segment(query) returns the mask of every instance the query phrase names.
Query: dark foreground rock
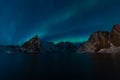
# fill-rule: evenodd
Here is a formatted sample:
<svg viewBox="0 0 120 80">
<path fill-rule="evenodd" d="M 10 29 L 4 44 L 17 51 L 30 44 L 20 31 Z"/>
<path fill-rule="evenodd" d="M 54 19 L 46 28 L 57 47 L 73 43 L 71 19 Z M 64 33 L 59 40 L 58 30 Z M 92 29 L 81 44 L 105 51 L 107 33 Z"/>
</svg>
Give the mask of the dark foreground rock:
<svg viewBox="0 0 120 80">
<path fill-rule="evenodd" d="M 90 36 L 89 40 L 79 48 L 78 52 L 83 52 L 98 53 L 120 53 L 120 25 L 116 24 L 115 26 L 114 24 L 112 31 L 111 32 L 103 31 L 98 31 L 94 33 Z"/>
<path fill-rule="evenodd" d="M 41 42 L 37 34 L 36 36 L 35 36 L 31 39 L 23 44 L 21 47 L 21 51 L 25 52 L 34 53 L 39 53 L 41 50 Z"/>
</svg>

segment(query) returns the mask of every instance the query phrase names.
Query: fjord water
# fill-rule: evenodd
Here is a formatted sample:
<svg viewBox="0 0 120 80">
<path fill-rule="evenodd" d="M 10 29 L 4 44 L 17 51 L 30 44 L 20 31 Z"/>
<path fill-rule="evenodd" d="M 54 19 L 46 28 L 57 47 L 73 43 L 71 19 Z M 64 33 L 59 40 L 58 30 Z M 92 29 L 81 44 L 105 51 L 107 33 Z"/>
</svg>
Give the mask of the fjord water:
<svg viewBox="0 0 120 80">
<path fill-rule="evenodd" d="M 15 53 L 0 53 L 0 80 L 62 80 L 66 79 L 73 80 L 105 80 L 103 79 L 110 80 L 119 80 L 120 70 L 120 55 L 108 54 L 91 54 L 87 53 L 83 54 L 79 53 L 49 53 L 33 54 Z"/>
</svg>

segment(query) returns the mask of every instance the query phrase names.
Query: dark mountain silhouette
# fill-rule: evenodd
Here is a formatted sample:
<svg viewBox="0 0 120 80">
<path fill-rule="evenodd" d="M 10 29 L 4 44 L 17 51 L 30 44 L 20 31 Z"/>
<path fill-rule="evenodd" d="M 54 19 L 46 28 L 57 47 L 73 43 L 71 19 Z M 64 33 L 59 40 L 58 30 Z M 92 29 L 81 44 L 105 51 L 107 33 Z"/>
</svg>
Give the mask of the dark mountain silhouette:
<svg viewBox="0 0 120 80">
<path fill-rule="evenodd" d="M 36 36 L 35 36 L 31 39 L 23 44 L 21 47 L 21 51 L 26 52 L 37 53 L 41 51 L 41 42 L 37 34 Z"/>
<path fill-rule="evenodd" d="M 45 41 L 41 41 L 37 35 L 35 36 L 34 37 L 23 44 L 20 49 L 22 52 L 31 53 L 38 53 L 42 52 L 40 53 L 48 52 L 46 53 L 57 52 L 57 53 L 60 52 L 66 52 L 64 53 L 71 52 L 76 52 L 77 48 L 76 45 L 72 44 L 74 43 L 68 42 L 62 42 L 55 44 L 52 42 Z"/>
</svg>

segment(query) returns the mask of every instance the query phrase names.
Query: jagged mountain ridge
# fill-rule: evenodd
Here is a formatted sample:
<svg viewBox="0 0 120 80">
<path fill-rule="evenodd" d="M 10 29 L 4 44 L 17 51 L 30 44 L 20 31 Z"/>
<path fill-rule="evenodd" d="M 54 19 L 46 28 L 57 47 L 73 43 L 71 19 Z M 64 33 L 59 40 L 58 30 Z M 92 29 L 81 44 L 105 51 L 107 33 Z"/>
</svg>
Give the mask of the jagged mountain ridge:
<svg viewBox="0 0 120 80">
<path fill-rule="evenodd" d="M 76 45 L 72 44 L 74 43 L 68 42 L 60 42 L 56 44 L 55 44 L 52 42 L 45 41 L 41 41 L 37 35 L 35 36 L 26 42 L 21 46 L 21 50 L 22 52 L 33 53 L 48 52 L 76 52 L 77 48 Z"/>
<path fill-rule="evenodd" d="M 85 42 L 81 44 L 79 44 L 79 48 L 78 49 L 78 44 L 74 44 L 70 42 L 62 42 L 55 44 L 52 42 L 44 41 L 40 40 L 41 39 L 37 36 L 39 35 L 37 35 L 32 38 L 24 43 L 23 44 L 22 46 L 12 46 L 6 47 L 8 46 L 3 47 L 5 46 L 0 46 L 0 50 L 2 51 L 2 48 L 7 48 L 5 49 L 10 48 L 6 52 L 10 53 L 15 52 L 13 53 L 18 52 L 34 53 L 49 52 L 47 53 L 52 52 L 68 52 L 68 53 L 72 52 L 76 52 L 76 51 L 81 53 L 82 52 L 97 53 L 120 53 L 120 26 L 119 24 L 115 24 L 117 25 L 114 25 L 111 31 L 112 32 L 104 31 L 97 31 L 92 34 L 91 35 L 87 42 Z"/>
<path fill-rule="evenodd" d="M 78 51 L 83 52 L 81 51 L 85 52 L 98 53 L 119 53 L 120 51 L 120 47 L 119 49 L 120 45 L 120 25 L 119 24 L 115 24 L 117 25 L 114 25 L 111 32 L 105 31 L 98 31 L 93 33 L 90 37 L 87 42 L 80 47 Z"/>
</svg>

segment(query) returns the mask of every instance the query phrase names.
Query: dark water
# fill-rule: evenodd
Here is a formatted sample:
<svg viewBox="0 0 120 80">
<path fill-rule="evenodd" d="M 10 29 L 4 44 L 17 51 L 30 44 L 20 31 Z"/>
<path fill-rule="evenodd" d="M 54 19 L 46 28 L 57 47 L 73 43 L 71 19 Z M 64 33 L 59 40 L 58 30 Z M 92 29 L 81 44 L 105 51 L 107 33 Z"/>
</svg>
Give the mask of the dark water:
<svg viewBox="0 0 120 80">
<path fill-rule="evenodd" d="M 0 80 L 120 80 L 120 55 L 116 54 L 115 55 L 107 54 L 82 54 L 74 53 L 70 54 L 60 53 L 51 53 L 33 54 L 35 55 L 31 54 L 15 53 L 17 54 L 0 53 Z"/>
</svg>

